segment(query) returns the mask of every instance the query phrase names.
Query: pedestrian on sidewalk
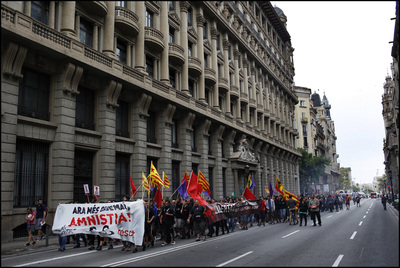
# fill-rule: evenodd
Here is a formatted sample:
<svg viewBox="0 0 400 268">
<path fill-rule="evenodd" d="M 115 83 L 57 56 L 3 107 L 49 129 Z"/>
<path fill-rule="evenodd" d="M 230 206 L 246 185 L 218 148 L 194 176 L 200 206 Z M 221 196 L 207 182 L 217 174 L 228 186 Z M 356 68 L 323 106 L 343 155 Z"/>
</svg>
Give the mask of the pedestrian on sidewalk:
<svg viewBox="0 0 400 268">
<path fill-rule="evenodd" d="M 387 198 L 386 195 L 383 195 L 381 201 L 383 205 L 384 210 L 387 210 L 386 207 Z"/>
<path fill-rule="evenodd" d="M 32 207 L 28 207 L 27 209 L 27 213 L 25 219 L 27 222 L 28 239 L 28 243 L 25 244 L 25 246 L 30 246 L 30 242 L 32 241 L 32 245 L 36 244 L 33 234 L 35 230 L 35 223 L 36 213 L 34 212 L 33 211 Z"/>
<path fill-rule="evenodd" d="M 38 229 L 38 234 L 37 241 L 42 239 L 44 235 L 42 231 L 42 227 L 43 227 L 45 223 L 45 219 L 47 215 L 47 207 L 43 204 L 43 200 L 40 198 L 39 200 L 38 198 L 38 203 L 36 207 L 36 216 L 35 227 L 37 231 Z"/>
</svg>

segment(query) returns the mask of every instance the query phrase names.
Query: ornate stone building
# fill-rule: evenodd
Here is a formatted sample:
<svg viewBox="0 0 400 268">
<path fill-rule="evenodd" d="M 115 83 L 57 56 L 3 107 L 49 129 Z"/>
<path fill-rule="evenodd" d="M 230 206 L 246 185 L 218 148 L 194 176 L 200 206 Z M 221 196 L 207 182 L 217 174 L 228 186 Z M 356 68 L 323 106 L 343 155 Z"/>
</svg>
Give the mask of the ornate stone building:
<svg viewBox="0 0 400 268">
<path fill-rule="evenodd" d="M 50 211 L 47 222 L 51 224 L 57 204 L 70 201 L 86 202 L 82 184 L 100 185 L 101 201 L 120 200 L 122 195 L 129 194 L 129 176 L 140 190 L 142 171 L 147 175 L 152 161 L 160 174 L 164 171 L 171 182 L 171 188 L 164 188 L 164 197 L 172 196 L 179 185 L 185 172 L 201 171 L 210 182 L 212 195 L 216 198 L 229 195 L 235 190 L 237 195 L 241 195 L 246 184 L 246 165 L 256 180 L 255 195 L 264 195 L 264 185 L 278 176 L 287 190 L 299 194 L 298 161 L 299 153 L 295 145 L 298 134 L 294 118 L 295 105 L 298 101 L 292 87 L 294 72 L 291 38 L 284 24 L 269 1 L 25 1 L 2 1 L 1 42 L 2 63 L 1 96 L 2 168 L 1 172 L 2 240 L 9 240 L 16 234 L 11 231 L 24 223 L 26 207 L 35 205 L 38 198 L 43 198 Z"/>
</svg>

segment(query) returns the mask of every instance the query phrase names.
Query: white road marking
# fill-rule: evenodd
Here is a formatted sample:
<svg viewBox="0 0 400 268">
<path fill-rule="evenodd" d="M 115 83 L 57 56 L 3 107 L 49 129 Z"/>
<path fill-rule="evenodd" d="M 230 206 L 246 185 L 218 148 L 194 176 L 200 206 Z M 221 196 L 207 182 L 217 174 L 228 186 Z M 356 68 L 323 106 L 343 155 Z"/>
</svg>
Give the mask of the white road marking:
<svg viewBox="0 0 400 268">
<path fill-rule="evenodd" d="M 221 267 L 227 264 L 237 260 L 249 254 L 253 253 L 253 251 L 250 251 L 237 257 L 231 260 L 218 265 L 215 267 Z"/>
<path fill-rule="evenodd" d="M 366 215 L 364 215 L 363 218 L 366 218 Z"/>
<path fill-rule="evenodd" d="M 282 237 L 283 238 L 285 238 L 291 235 L 300 231 L 301 230 L 296 230 L 298 231 L 295 231 L 291 233 L 289 233 L 289 234 Z"/>
<path fill-rule="evenodd" d="M 356 230 L 351 237 L 350 238 L 350 239 L 354 239 L 355 236 L 357 232 Z"/>
<path fill-rule="evenodd" d="M 45 262 L 57 260 L 66 258 L 73 257 L 81 255 L 88 254 L 96 252 L 97 251 L 87 251 L 89 252 L 85 252 L 71 255 L 59 257 L 48 259 L 46 259 L 29 263 L 22 264 L 20 265 L 16 265 L 16 267 L 21 267 L 30 265 L 35 264 L 43 263 Z"/>
<path fill-rule="evenodd" d="M 333 267 L 337 267 L 342 259 L 344 255 L 341 254 L 341 256 L 340 254 L 332 266 Z"/>
<path fill-rule="evenodd" d="M 359 224 L 359 226 L 361 226 L 363 222 L 361 221 Z"/>
</svg>

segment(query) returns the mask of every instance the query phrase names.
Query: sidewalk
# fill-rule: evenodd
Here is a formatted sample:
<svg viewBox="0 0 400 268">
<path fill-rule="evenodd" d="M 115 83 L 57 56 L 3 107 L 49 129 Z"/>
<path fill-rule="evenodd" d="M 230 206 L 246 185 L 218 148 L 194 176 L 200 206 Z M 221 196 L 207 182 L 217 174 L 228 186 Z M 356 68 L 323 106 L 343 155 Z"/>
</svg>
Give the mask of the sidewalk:
<svg viewBox="0 0 400 268">
<path fill-rule="evenodd" d="M 57 235 L 52 234 L 48 238 L 47 247 L 46 244 L 46 238 L 44 237 L 34 245 L 26 246 L 25 245 L 27 242 L 28 238 L 26 237 L 14 239 L 13 241 L 9 242 L 2 242 L 1 247 L 1 258 L 8 257 L 15 255 L 22 255 L 51 250 L 57 251 L 59 247 Z M 73 247 L 70 243 L 67 247 L 68 250 L 68 246 Z"/>
</svg>

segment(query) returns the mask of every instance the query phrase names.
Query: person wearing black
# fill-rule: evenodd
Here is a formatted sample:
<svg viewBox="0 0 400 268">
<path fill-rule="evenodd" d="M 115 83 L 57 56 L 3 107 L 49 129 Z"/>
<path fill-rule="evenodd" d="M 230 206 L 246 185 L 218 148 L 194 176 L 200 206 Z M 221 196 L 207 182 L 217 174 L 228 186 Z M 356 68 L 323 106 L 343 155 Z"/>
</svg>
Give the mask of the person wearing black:
<svg viewBox="0 0 400 268">
<path fill-rule="evenodd" d="M 42 239 L 44 235 L 43 236 L 42 227 L 44 226 L 45 222 L 45 218 L 47 214 L 47 209 L 45 205 L 44 206 L 43 201 L 42 199 L 38 199 L 38 203 L 36 207 L 36 216 L 35 227 L 37 231 L 38 229 L 38 234 L 37 241 Z"/>
<path fill-rule="evenodd" d="M 182 200 L 178 197 L 176 201 L 175 210 L 175 216 L 176 220 L 175 229 L 177 236 L 182 237 L 183 235 L 183 218 L 182 214 L 183 204 L 183 200 Z"/>
<path fill-rule="evenodd" d="M 299 206 L 300 222 L 299 226 L 302 226 L 302 221 L 304 218 L 304 226 L 307 226 L 308 207 L 308 202 L 307 198 L 302 195 L 300 201 Z"/>
<path fill-rule="evenodd" d="M 293 200 L 291 195 L 289 195 L 289 198 L 286 203 L 289 210 L 289 225 L 291 225 L 292 224 L 292 220 L 293 218 L 293 225 L 294 225 L 298 223 L 296 209 L 296 201 L 294 199 Z"/>
<path fill-rule="evenodd" d="M 183 224 L 182 229 L 182 239 L 190 238 L 190 224 L 186 221 L 188 220 L 191 209 L 192 208 L 189 202 L 185 199 L 184 201 L 183 199 L 183 203 L 182 212 L 181 210 Z"/>
<path fill-rule="evenodd" d="M 206 239 L 205 230 L 206 226 L 204 213 L 205 209 L 202 205 L 199 205 L 199 201 L 195 199 L 193 208 L 191 210 L 190 215 L 187 221 L 189 223 L 192 218 L 193 218 L 193 224 L 195 235 L 197 235 L 197 237 L 196 241 L 200 241 L 200 235 L 204 236 L 203 237 L 203 241 L 207 240 Z"/>
<path fill-rule="evenodd" d="M 381 201 L 383 205 L 384 210 L 388 210 L 386 208 L 387 199 L 386 195 L 383 195 Z"/>
<path fill-rule="evenodd" d="M 160 221 L 161 225 L 163 229 L 164 237 L 164 242 L 160 245 L 164 246 L 171 243 L 175 245 L 175 241 L 171 238 L 173 238 L 173 229 L 172 229 L 175 222 L 174 216 L 175 214 L 174 208 L 171 205 L 169 200 L 165 200 L 165 205 L 162 211 L 162 215 Z"/>
<path fill-rule="evenodd" d="M 153 208 L 149 208 L 146 201 L 145 208 L 145 230 L 144 237 L 143 246 L 142 250 L 144 251 L 150 246 L 149 243 L 153 246 L 154 246 L 154 240 L 151 229 L 152 225 L 153 222 L 155 217 Z"/>
</svg>

